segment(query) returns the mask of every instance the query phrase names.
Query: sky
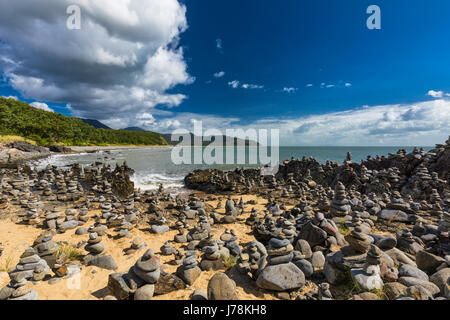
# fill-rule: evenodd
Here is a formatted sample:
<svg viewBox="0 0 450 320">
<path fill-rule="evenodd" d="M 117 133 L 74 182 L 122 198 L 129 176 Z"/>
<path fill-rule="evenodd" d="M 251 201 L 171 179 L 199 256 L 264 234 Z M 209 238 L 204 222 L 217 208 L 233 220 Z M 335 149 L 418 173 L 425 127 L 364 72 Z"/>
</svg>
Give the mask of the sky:
<svg viewBox="0 0 450 320">
<path fill-rule="evenodd" d="M 285 0 L 281 1 L 259 0 L 114 0 L 24 0 L 16 1 L 0 0 L 0 96 L 11 97 L 30 103 L 35 107 L 77 117 L 97 119 L 115 129 L 136 126 L 166 134 L 181 128 L 192 130 L 193 120 L 203 121 L 203 128 L 232 129 L 279 129 L 281 145 L 370 146 L 386 145 L 405 146 L 416 145 L 429 146 L 444 142 L 450 134 L 450 11 L 450 2 L 443 0 L 417 1 L 389 0 Z M 367 26 L 367 9 L 371 4 L 380 7 L 381 29 L 370 30 Z M 67 7 L 74 4 L 80 7 L 80 29 L 67 29 Z"/>
</svg>

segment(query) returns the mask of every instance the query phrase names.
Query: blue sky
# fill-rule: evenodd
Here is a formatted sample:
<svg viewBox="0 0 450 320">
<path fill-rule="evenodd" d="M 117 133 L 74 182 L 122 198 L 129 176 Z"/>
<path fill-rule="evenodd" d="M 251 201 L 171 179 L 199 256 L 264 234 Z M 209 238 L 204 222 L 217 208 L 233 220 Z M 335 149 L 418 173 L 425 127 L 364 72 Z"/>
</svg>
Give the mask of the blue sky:
<svg viewBox="0 0 450 320">
<path fill-rule="evenodd" d="M 143 1 L 133 0 L 135 6 L 122 3 L 130 18 L 124 22 L 120 7 L 107 10 L 109 20 L 104 20 L 95 4 L 81 8 L 81 14 L 89 13 L 88 19 L 108 32 L 97 31 L 102 43 L 102 54 L 75 61 L 82 68 L 95 70 L 98 64 L 98 72 L 58 71 L 48 65 L 73 63 L 77 58 L 60 55 L 51 59 L 58 46 L 66 43 L 50 39 L 48 51 L 29 44 L 30 39 L 23 36 L 12 37 L 19 29 L 6 23 L 0 23 L 1 36 L 0 55 L 24 66 L 19 67 L 4 63 L 3 80 L 0 89 L 0 96 L 16 96 L 25 101 L 45 103 L 53 110 L 68 115 L 96 118 L 115 128 L 138 125 L 150 130 L 165 132 L 181 127 L 189 127 L 191 119 L 203 120 L 205 126 L 224 128 L 280 128 L 282 145 L 408 145 L 419 144 L 426 145 L 443 142 L 449 134 L 450 51 L 450 1 L 372 1 L 354 0 L 332 1 L 269 0 L 187 1 L 169 0 L 160 13 L 172 23 L 160 23 L 150 14 L 139 16 L 138 23 L 132 24 L 134 9 L 149 5 Z M 82 35 L 83 27 L 72 41 L 73 32 L 57 26 L 66 18 L 55 11 L 54 15 L 39 13 L 35 19 L 47 22 L 36 25 L 49 35 L 64 36 L 79 47 L 93 45 Z M 381 30 L 368 30 L 366 8 L 373 3 L 381 7 Z M 141 50 L 123 45 L 120 51 L 110 43 L 116 38 L 143 43 L 148 47 L 140 64 Z M 147 60 L 157 56 L 158 45 L 165 50 L 150 68 Z M 35 52 L 34 57 L 21 52 L 25 48 Z M 135 88 L 152 91 L 145 94 L 137 93 Z M 53 1 L 48 0 L 41 3 L 49 8 Z M 78 91 L 68 92 L 67 86 L 76 87 Z M 36 32 L 30 23 L 28 33 Z M 117 83 L 117 77 L 123 77 L 123 83 Z M 138 30 L 152 35 L 141 35 Z M 130 95 L 137 98 L 128 102 Z M 157 4 L 163 0 L 151 0 Z M 102 91 L 107 97 L 99 96 Z M 145 72 L 150 69 L 152 76 Z"/>
</svg>

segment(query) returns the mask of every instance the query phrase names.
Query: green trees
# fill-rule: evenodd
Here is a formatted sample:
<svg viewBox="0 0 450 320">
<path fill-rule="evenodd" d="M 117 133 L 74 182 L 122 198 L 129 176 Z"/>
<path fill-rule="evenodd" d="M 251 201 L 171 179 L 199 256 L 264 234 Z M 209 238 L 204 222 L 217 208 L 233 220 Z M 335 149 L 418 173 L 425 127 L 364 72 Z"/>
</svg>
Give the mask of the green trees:
<svg viewBox="0 0 450 320">
<path fill-rule="evenodd" d="M 118 130 L 98 129 L 85 123 L 81 120 L 77 118 L 64 116 L 57 113 L 44 111 L 30 106 L 26 103 L 12 99 L 0 98 L 0 135 L 15 135 L 36 141 L 37 144 L 42 145 L 60 144 L 69 145 L 167 145 L 167 143 L 160 134 L 152 132 L 141 132 Z"/>
</svg>

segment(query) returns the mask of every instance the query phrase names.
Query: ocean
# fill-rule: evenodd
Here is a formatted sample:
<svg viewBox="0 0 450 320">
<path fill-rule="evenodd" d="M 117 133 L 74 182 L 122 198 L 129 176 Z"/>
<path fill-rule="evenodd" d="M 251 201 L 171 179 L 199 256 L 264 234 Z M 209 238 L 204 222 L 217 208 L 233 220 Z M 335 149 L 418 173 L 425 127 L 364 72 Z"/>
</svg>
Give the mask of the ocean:
<svg viewBox="0 0 450 320">
<path fill-rule="evenodd" d="M 232 170 L 238 167 L 257 167 L 258 164 L 249 163 L 248 155 L 249 147 L 245 148 L 246 154 L 246 164 L 236 164 L 236 156 L 237 152 L 234 153 L 235 160 L 234 164 L 174 164 L 171 157 L 173 147 L 156 147 L 154 148 L 139 148 L 121 149 L 106 151 L 100 151 L 96 153 L 86 153 L 53 155 L 47 158 L 30 162 L 32 166 L 42 169 L 49 164 L 64 168 L 76 163 L 85 166 L 89 166 L 96 162 L 104 162 L 113 165 L 127 161 L 128 166 L 134 169 L 135 173 L 132 177 L 136 187 L 145 190 L 150 190 L 158 188 L 159 184 L 163 184 L 167 188 L 183 188 L 183 181 L 185 176 L 190 172 L 197 169 L 202 169 L 215 168 L 223 170 Z M 414 147 L 407 147 L 392 146 L 388 147 L 279 147 L 279 158 L 280 162 L 292 158 L 290 157 L 299 158 L 312 156 L 320 162 L 324 164 L 327 160 L 336 161 L 342 163 L 345 159 L 348 151 L 352 154 L 352 160 L 358 163 L 369 155 L 373 157 L 384 155 L 386 156 L 390 153 L 396 153 L 398 149 L 404 149 L 408 152 L 412 151 Z M 224 148 L 224 160 L 228 150 L 236 152 L 236 148 Z M 433 147 L 423 147 L 427 152 Z"/>
</svg>

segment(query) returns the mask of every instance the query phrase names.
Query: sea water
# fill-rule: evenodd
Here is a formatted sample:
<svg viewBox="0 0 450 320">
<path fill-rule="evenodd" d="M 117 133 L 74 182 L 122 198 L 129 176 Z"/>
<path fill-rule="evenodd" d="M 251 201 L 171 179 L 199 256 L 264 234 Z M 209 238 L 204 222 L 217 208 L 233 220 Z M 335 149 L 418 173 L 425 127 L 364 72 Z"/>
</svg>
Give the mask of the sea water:
<svg viewBox="0 0 450 320">
<path fill-rule="evenodd" d="M 258 167 L 258 164 L 250 164 L 248 154 L 250 148 L 239 147 L 229 150 L 234 152 L 235 164 L 215 164 L 211 165 L 201 164 L 185 164 L 177 165 L 172 162 L 171 155 L 173 147 L 152 147 L 147 148 L 140 148 L 120 149 L 90 153 L 69 154 L 53 155 L 47 158 L 31 162 L 31 165 L 37 166 L 38 169 L 42 169 L 49 164 L 64 168 L 76 163 L 87 167 L 96 162 L 104 162 L 113 166 L 117 163 L 127 162 L 128 166 L 136 171 L 132 178 L 136 187 L 145 190 L 157 189 L 160 183 L 167 188 L 182 188 L 184 177 L 190 172 L 197 169 L 203 169 L 214 168 L 222 170 L 232 170 L 238 167 Z M 351 153 L 353 162 L 359 162 L 366 159 L 368 155 L 373 157 L 395 153 L 400 149 L 404 149 L 410 153 L 414 147 L 406 147 L 393 146 L 389 147 L 279 147 L 279 156 L 280 162 L 292 158 L 313 157 L 323 164 L 328 160 L 342 163 L 346 158 L 347 152 Z M 246 152 L 246 164 L 237 164 L 237 154 L 240 150 Z M 433 147 L 423 147 L 427 152 Z M 224 151 L 224 159 L 226 159 L 227 147 Z"/>
</svg>

